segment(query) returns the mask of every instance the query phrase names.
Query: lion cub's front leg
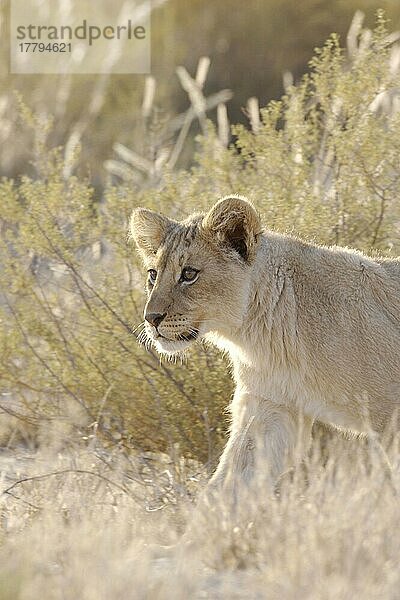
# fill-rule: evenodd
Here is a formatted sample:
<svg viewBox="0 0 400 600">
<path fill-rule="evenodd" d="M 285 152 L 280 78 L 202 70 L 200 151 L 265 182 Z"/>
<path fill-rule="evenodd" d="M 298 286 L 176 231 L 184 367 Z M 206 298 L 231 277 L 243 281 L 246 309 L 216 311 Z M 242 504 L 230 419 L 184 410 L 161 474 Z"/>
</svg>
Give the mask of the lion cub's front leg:
<svg viewBox="0 0 400 600">
<path fill-rule="evenodd" d="M 217 468 L 207 487 L 206 493 L 222 490 L 232 493 L 235 498 L 241 485 L 247 487 L 253 482 L 257 484 L 269 483 L 273 485 L 284 471 L 302 458 L 309 447 L 311 437 L 312 419 L 299 414 L 296 410 L 275 404 L 263 398 L 236 391 L 232 404 L 232 424 L 230 436 Z"/>
<path fill-rule="evenodd" d="M 182 540 L 182 551 L 185 552 L 189 549 L 200 551 L 202 546 L 202 535 L 212 536 L 217 532 L 227 532 L 238 515 L 242 519 L 247 517 L 255 507 L 254 498 L 261 499 L 263 493 L 271 491 L 284 471 L 302 459 L 309 446 L 311 438 L 312 418 L 300 416 L 296 410 L 276 404 L 263 398 L 236 390 L 231 407 L 232 415 L 231 433 L 216 470 L 200 497 Z M 216 519 L 222 524 L 222 528 L 214 527 L 212 519 Z"/>
</svg>

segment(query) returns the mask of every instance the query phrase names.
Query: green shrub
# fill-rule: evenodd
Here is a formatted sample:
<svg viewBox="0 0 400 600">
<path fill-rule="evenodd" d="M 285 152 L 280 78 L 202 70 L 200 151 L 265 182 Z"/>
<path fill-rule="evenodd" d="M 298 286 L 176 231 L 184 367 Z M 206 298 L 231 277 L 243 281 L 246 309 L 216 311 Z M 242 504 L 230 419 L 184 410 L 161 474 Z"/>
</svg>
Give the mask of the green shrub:
<svg viewBox="0 0 400 600">
<path fill-rule="evenodd" d="M 73 414 L 79 434 L 86 439 L 101 434 L 108 443 L 148 450 L 173 449 L 179 443 L 179 451 L 213 465 L 219 453 L 227 423 L 223 413 L 233 388 L 224 361 L 212 350 L 199 346 L 182 366 L 160 361 L 159 357 L 139 345 L 132 331 L 142 320 L 144 278 L 137 257 L 126 235 L 128 217 L 134 205 L 146 205 L 178 218 L 210 206 L 219 196 L 235 192 L 250 197 L 263 214 L 266 226 L 298 234 L 325 244 L 337 243 L 383 253 L 400 254 L 400 117 L 397 87 L 399 83 L 399 49 L 392 44 L 381 16 L 374 33 L 359 32 L 351 58 L 341 50 L 336 36 L 332 36 L 311 62 L 310 72 L 298 86 L 288 87 L 285 97 L 261 110 L 261 123 L 253 113 L 253 130 L 240 126 L 234 127 L 235 144 L 225 148 L 211 122 L 199 143 L 193 168 L 189 171 L 164 171 L 157 187 L 109 186 L 101 202 L 95 202 L 89 182 L 66 175 L 61 149 L 47 150 L 37 142 L 34 162 L 37 176 L 16 181 L 3 180 L 0 186 L 1 219 L 0 258 L 1 319 L 0 342 L 0 373 L 4 409 L 34 425 Z M 43 125 L 25 109 L 24 119 L 39 134 Z"/>
</svg>

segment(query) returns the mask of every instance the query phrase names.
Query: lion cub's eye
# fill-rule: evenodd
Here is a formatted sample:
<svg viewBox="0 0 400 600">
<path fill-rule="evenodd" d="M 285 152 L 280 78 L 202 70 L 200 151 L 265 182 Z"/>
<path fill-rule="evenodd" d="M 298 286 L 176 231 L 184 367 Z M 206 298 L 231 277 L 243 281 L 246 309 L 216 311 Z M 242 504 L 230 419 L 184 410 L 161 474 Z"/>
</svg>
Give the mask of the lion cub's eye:
<svg viewBox="0 0 400 600">
<path fill-rule="evenodd" d="M 150 283 L 153 284 L 155 283 L 157 276 L 157 271 L 153 269 L 149 269 L 148 271 L 149 279 Z"/>
<path fill-rule="evenodd" d="M 194 283 L 197 279 L 199 274 L 199 270 L 196 269 L 191 267 L 185 267 L 182 271 L 179 282 Z"/>
</svg>

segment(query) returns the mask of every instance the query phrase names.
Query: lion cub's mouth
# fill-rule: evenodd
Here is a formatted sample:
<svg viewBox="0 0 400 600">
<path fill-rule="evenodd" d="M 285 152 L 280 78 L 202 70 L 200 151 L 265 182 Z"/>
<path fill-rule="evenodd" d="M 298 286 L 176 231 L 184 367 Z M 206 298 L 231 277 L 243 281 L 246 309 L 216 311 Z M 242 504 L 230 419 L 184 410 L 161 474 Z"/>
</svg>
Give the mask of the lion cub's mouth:
<svg viewBox="0 0 400 600">
<path fill-rule="evenodd" d="M 197 339 L 197 338 L 199 334 L 199 330 L 197 329 L 194 330 L 189 332 L 182 333 L 184 334 L 179 334 L 176 339 L 180 341 L 189 341 Z"/>
<path fill-rule="evenodd" d="M 188 348 L 191 344 L 193 342 L 200 337 L 200 330 L 196 328 L 191 328 L 191 330 L 177 334 L 173 337 L 167 337 L 157 331 L 153 337 L 156 347 L 159 352 L 172 355 L 173 354 L 182 352 Z"/>
<path fill-rule="evenodd" d="M 195 330 L 188 332 L 186 332 L 176 335 L 176 337 L 172 338 L 167 337 L 158 332 L 157 333 L 155 337 L 155 339 L 160 339 L 160 338 L 170 342 L 179 341 L 190 341 L 198 339 L 199 331 L 200 330 L 196 329 Z"/>
</svg>

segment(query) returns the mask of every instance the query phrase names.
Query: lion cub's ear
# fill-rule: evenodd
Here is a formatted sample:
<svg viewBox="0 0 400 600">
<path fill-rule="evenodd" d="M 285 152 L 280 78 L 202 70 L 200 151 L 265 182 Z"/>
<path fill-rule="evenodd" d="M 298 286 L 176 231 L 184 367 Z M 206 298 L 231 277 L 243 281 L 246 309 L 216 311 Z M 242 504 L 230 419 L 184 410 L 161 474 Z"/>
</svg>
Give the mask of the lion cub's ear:
<svg viewBox="0 0 400 600">
<path fill-rule="evenodd" d="M 150 254 L 155 254 L 160 246 L 166 235 L 168 229 L 172 222 L 167 218 L 149 209 L 139 207 L 134 209 L 130 221 L 130 233 L 139 251 L 143 257 Z"/>
<path fill-rule="evenodd" d="M 260 218 L 254 206 L 245 198 L 238 196 L 225 197 L 215 204 L 204 218 L 202 224 L 204 230 L 208 231 L 217 237 L 221 242 L 235 250 L 245 261 L 251 261 L 255 254 L 258 238 L 262 228 Z"/>
</svg>

